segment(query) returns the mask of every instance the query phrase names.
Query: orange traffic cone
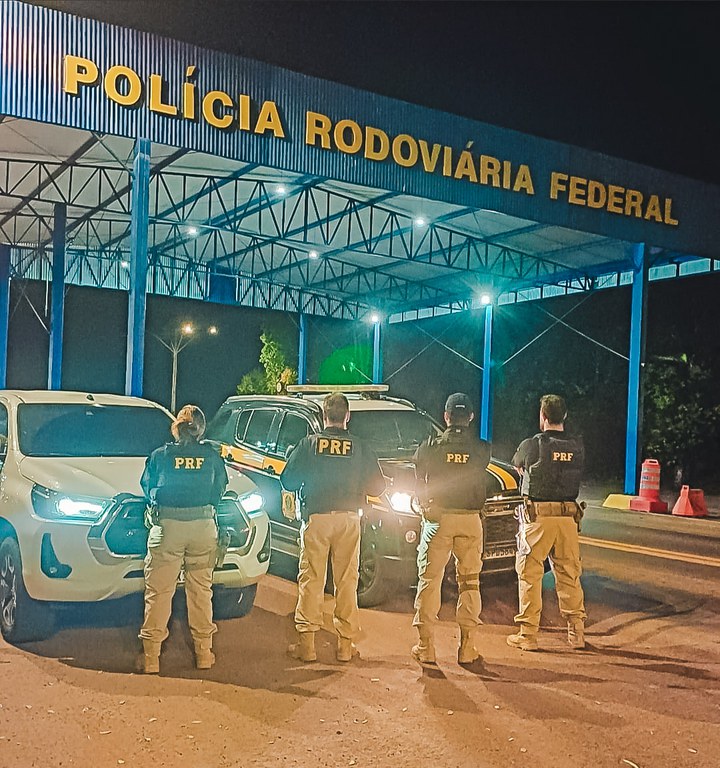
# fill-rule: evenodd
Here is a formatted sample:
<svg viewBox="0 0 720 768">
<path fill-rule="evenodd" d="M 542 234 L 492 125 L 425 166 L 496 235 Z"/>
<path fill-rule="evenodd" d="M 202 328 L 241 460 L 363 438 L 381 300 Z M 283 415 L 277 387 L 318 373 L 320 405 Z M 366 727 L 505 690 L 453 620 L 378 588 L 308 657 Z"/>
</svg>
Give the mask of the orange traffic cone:
<svg viewBox="0 0 720 768">
<path fill-rule="evenodd" d="M 688 485 L 683 485 L 681 489 L 680 495 L 672 510 L 672 515 L 692 517 L 707 517 L 707 509 L 704 498 L 704 492 L 700 489 L 690 489 Z"/>
</svg>

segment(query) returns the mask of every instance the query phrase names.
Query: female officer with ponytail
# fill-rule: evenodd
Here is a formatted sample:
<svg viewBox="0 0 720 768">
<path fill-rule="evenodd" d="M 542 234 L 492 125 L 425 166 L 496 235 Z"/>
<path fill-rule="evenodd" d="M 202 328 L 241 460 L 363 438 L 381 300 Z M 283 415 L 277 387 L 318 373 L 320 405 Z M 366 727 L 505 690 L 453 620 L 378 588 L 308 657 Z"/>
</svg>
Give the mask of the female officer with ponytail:
<svg viewBox="0 0 720 768">
<path fill-rule="evenodd" d="M 179 412 L 170 429 L 176 441 L 156 449 L 147 460 L 141 483 L 146 496 L 154 510 L 145 563 L 145 603 L 144 622 L 139 634 L 143 644 L 141 667 L 144 673 L 158 673 L 161 645 L 167 636 L 173 598 L 180 572 L 184 565 L 188 620 L 194 643 L 196 665 L 197 669 L 209 669 L 213 664 L 212 637 L 217 628 L 212 619 L 212 580 L 217 550 L 217 530 L 215 511 L 229 481 L 224 462 L 213 447 L 201 441 L 206 423 L 202 409 L 193 405 L 185 405 Z"/>
</svg>

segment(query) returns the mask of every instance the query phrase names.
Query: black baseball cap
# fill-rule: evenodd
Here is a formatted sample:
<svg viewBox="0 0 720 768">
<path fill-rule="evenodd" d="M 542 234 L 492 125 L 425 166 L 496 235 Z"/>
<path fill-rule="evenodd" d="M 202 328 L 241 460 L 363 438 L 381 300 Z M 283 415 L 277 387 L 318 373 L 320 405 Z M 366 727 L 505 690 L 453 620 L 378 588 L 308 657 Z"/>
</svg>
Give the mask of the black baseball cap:
<svg viewBox="0 0 720 768">
<path fill-rule="evenodd" d="M 469 416 L 473 412 L 473 408 L 471 400 L 465 393 L 457 392 L 448 396 L 445 406 L 445 412 L 458 415 L 464 413 Z"/>
</svg>

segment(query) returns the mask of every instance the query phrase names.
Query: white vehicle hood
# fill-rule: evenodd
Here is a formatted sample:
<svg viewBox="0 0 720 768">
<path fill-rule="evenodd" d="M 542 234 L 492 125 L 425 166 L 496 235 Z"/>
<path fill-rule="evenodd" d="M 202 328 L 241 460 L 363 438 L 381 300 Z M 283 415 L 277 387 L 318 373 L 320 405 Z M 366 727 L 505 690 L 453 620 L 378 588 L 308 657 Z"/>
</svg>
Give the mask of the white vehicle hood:
<svg viewBox="0 0 720 768">
<path fill-rule="evenodd" d="M 129 493 L 135 495 L 144 495 L 140 486 L 140 480 L 145 464 L 145 457 L 92 458 L 82 457 L 58 457 L 46 458 L 26 457 L 20 462 L 19 469 L 20 473 L 29 480 L 44 487 L 70 494 L 100 498 L 110 498 L 120 493 Z"/>
<path fill-rule="evenodd" d="M 146 459 L 142 457 L 91 458 L 83 457 L 24 457 L 19 464 L 19 472 L 30 481 L 50 489 L 72 495 L 87 496 L 98 498 L 111 498 L 122 492 L 140 496 L 144 495 L 140 483 Z M 228 466 L 229 488 L 240 494 L 256 490 L 255 485 L 247 478 Z"/>
</svg>

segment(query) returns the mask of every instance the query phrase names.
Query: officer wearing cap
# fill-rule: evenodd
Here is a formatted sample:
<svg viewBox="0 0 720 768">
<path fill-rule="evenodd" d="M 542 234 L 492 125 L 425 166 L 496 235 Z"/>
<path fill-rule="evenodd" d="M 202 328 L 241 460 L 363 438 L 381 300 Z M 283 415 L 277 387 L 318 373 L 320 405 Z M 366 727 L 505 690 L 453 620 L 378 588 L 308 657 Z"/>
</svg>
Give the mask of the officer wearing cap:
<svg viewBox="0 0 720 768">
<path fill-rule="evenodd" d="M 217 530 L 215 511 L 229 481 L 224 462 L 212 446 L 201 441 L 205 428 L 205 417 L 201 409 L 194 405 L 187 405 L 180 409 L 170 429 L 176 441 L 156 449 L 147 460 L 141 483 L 152 512 L 145 568 L 145 618 L 139 635 L 143 643 L 143 654 L 140 660 L 141 672 L 158 674 L 161 645 L 167 636 L 173 598 L 180 572 L 184 566 L 188 620 L 194 643 L 196 668 L 210 669 L 215 661 L 212 651 L 212 637 L 217 628 L 212 618 L 212 578 L 217 555 Z"/>
<path fill-rule="evenodd" d="M 518 509 L 519 526 L 516 568 L 518 575 L 519 611 L 514 619 L 520 630 L 506 639 L 509 646 L 529 651 L 538 650 L 537 636 L 542 608 L 542 583 L 545 559 L 549 557 L 554 575 L 561 616 L 567 621 L 567 641 L 573 649 L 584 649 L 584 624 L 586 617 L 583 592 L 580 581 L 581 569 L 578 532 L 584 506 L 577 503 L 584 458 L 583 438 L 566 433 L 564 424 L 567 414 L 565 402 L 561 396 L 549 394 L 541 397 L 539 419 L 541 432 L 521 443 L 511 461 L 522 475 L 522 493 L 526 502 Z"/>
<path fill-rule="evenodd" d="M 459 664 L 470 664 L 479 658 L 473 637 L 480 622 L 481 603 L 479 581 L 482 564 L 483 532 L 480 514 L 486 500 L 485 473 L 490 457 L 490 444 L 479 439 L 469 427 L 474 415 L 470 399 L 465 393 L 454 393 L 446 400 L 444 416 L 447 428 L 439 437 L 432 437 L 417 449 L 414 459 L 416 468 L 416 496 L 423 515 L 421 538 L 418 548 L 418 567 L 419 579 L 415 604 L 416 611 L 413 623 L 419 633 L 419 642 L 412 649 L 412 656 L 421 663 L 435 663 L 433 631 L 441 605 L 441 589 L 445 569 L 451 554 L 455 556 L 458 593 L 456 616 L 461 635 L 458 657 Z"/>
<path fill-rule="evenodd" d="M 377 458 L 369 447 L 346 430 L 350 416 L 348 400 L 343 393 L 330 393 L 323 401 L 324 430 L 302 439 L 290 455 L 281 476 L 282 485 L 289 491 L 303 491 L 304 501 L 298 581 L 298 599 L 295 614 L 295 623 L 300 640 L 288 649 L 293 656 L 305 662 L 316 661 L 315 633 L 323 627 L 323 604 L 329 556 L 331 563 L 335 597 L 334 625 L 338 635 L 336 660 L 347 663 L 358 653 L 353 643 L 359 632 L 359 614 L 357 602 L 357 589 L 359 574 L 360 510 L 367 505 L 367 495 L 376 496 L 385 491 L 385 479 L 380 469 Z"/>
</svg>

